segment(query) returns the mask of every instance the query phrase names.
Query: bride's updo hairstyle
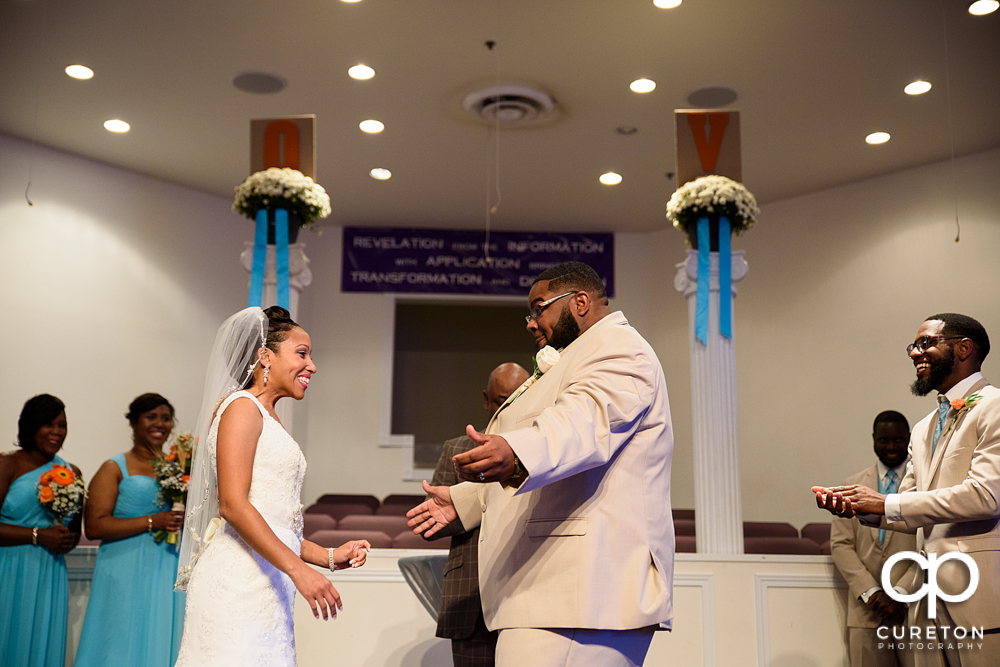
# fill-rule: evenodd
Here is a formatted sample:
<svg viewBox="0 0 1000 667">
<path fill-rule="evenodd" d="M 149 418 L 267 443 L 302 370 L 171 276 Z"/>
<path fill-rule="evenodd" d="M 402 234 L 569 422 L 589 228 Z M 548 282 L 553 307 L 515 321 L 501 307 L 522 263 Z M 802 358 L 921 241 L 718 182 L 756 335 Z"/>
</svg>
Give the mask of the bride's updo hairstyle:
<svg viewBox="0 0 1000 667">
<path fill-rule="evenodd" d="M 264 310 L 264 314 L 268 319 L 268 329 L 266 339 L 266 347 L 276 353 L 280 343 L 287 339 L 287 334 L 293 328 L 300 326 L 292 320 L 289 311 L 282 307 L 278 306 L 272 306 Z"/>
<path fill-rule="evenodd" d="M 265 346 L 274 353 L 278 353 L 278 349 L 281 343 L 287 339 L 288 332 L 299 325 L 292 319 L 288 310 L 279 306 L 271 306 L 263 311 L 268 323 Z M 250 366 L 247 370 L 248 377 L 241 389 L 247 389 L 254 384 L 253 370 L 259 361 L 255 354 Z"/>
</svg>

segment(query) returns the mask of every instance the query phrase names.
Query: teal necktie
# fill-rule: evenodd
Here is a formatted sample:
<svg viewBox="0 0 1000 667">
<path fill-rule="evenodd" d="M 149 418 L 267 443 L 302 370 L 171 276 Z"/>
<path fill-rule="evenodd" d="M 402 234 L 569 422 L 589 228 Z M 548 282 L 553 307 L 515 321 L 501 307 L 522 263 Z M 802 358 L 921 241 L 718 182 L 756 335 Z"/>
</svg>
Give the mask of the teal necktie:
<svg viewBox="0 0 1000 667">
<path fill-rule="evenodd" d="M 891 469 L 887 471 L 885 484 L 880 477 L 879 482 L 879 492 L 883 494 L 888 494 L 895 493 L 898 488 L 896 474 L 894 470 Z M 884 545 L 886 532 L 886 529 L 880 529 L 879 534 L 879 541 L 880 545 Z"/>
<path fill-rule="evenodd" d="M 942 394 L 938 396 L 939 405 L 938 410 L 939 414 L 936 426 L 933 434 L 932 447 L 932 457 L 933 457 L 936 447 L 943 432 L 945 423 L 946 417 L 951 407 L 949 402 L 946 396 Z"/>
</svg>

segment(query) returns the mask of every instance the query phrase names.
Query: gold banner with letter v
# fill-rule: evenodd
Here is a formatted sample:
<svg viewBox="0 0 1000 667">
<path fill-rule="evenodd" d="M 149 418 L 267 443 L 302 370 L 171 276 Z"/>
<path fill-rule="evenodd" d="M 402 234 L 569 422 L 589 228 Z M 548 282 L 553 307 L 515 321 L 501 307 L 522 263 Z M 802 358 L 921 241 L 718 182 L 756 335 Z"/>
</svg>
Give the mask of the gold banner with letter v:
<svg viewBox="0 0 1000 667">
<path fill-rule="evenodd" d="M 283 118 L 251 119 L 250 174 L 273 167 L 296 169 L 306 176 L 315 179 L 315 114 Z"/>
<path fill-rule="evenodd" d="M 676 184 L 678 188 L 687 182 L 706 175 L 720 175 L 742 183 L 739 111 L 720 110 L 675 110 L 675 141 L 677 160 L 677 173 Z"/>
</svg>

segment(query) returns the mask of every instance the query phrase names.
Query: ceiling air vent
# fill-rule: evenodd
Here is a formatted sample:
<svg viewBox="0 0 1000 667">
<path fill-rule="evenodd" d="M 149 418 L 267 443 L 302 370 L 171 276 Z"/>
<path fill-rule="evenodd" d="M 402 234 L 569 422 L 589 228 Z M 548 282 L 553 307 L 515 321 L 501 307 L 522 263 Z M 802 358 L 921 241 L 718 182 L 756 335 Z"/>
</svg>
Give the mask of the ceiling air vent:
<svg viewBox="0 0 1000 667">
<path fill-rule="evenodd" d="M 507 128 L 523 127 L 541 124 L 554 118 L 556 107 L 554 100 L 547 94 L 530 88 L 518 86 L 497 86 L 480 90 L 467 95 L 463 100 L 463 108 L 482 122 Z"/>
</svg>

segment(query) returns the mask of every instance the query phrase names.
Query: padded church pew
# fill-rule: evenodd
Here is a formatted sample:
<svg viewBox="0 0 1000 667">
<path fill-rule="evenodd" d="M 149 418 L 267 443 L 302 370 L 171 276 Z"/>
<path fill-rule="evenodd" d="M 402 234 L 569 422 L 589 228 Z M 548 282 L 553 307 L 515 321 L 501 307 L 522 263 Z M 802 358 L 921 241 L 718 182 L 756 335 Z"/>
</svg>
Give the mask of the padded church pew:
<svg viewBox="0 0 1000 667">
<path fill-rule="evenodd" d="M 407 529 L 396 535 L 393 539 L 393 548 L 406 549 L 450 549 L 451 538 L 447 537 L 436 540 L 424 540 L 421 536 L 413 534 L 412 530 Z"/>
<path fill-rule="evenodd" d="M 675 519 L 673 520 L 675 535 L 680 536 L 695 536 L 695 527 L 696 525 L 694 519 Z"/>
<path fill-rule="evenodd" d="M 825 543 L 830 541 L 831 537 L 831 523 L 809 523 L 802 527 L 801 536 L 804 538 L 810 539 L 821 546 Z"/>
<path fill-rule="evenodd" d="M 403 494 L 391 494 L 384 499 L 380 507 L 376 510 L 375 514 L 380 515 L 393 515 L 404 516 L 408 510 L 423 502 L 427 497 L 423 495 Z"/>
<path fill-rule="evenodd" d="M 376 496 L 368 494 L 324 494 L 316 500 L 316 504 L 364 504 L 369 506 L 373 513 L 381 504 Z"/>
<path fill-rule="evenodd" d="M 370 504 L 364 503 L 319 502 L 306 508 L 304 514 L 326 514 L 339 521 L 339 520 L 348 515 L 374 515 L 374 510 Z"/>
<path fill-rule="evenodd" d="M 744 541 L 744 554 L 780 554 L 803 555 L 821 555 L 820 547 L 813 541 L 805 538 L 793 537 L 746 537 Z"/>
<path fill-rule="evenodd" d="M 696 544 L 696 538 L 692 535 L 678 535 L 675 537 L 676 543 L 676 547 L 675 548 L 677 553 L 697 553 Z"/>
<path fill-rule="evenodd" d="M 338 528 L 337 520 L 327 514 L 319 513 L 309 513 L 303 515 L 303 534 L 306 539 L 309 539 L 311 535 L 319 530 L 334 530 Z"/>
<path fill-rule="evenodd" d="M 392 548 L 392 537 L 381 531 L 342 530 L 337 529 L 335 530 L 321 530 L 314 533 L 309 539 L 323 548 L 338 547 L 351 540 L 367 540 L 373 548 Z"/>
<path fill-rule="evenodd" d="M 778 522 L 763 522 L 745 521 L 743 524 L 743 538 L 770 537 L 778 537 L 799 538 L 799 532 L 795 527 L 788 523 Z"/>
<path fill-rule="evenodd" d="M 364 530 L 381 531 L 392 536 L 409 529 L 407 525 L 408 520 L 405 516 L 387 515 L 348 515 L 340 519 L 337 527 L 341 530 Z"/>
</svg>

